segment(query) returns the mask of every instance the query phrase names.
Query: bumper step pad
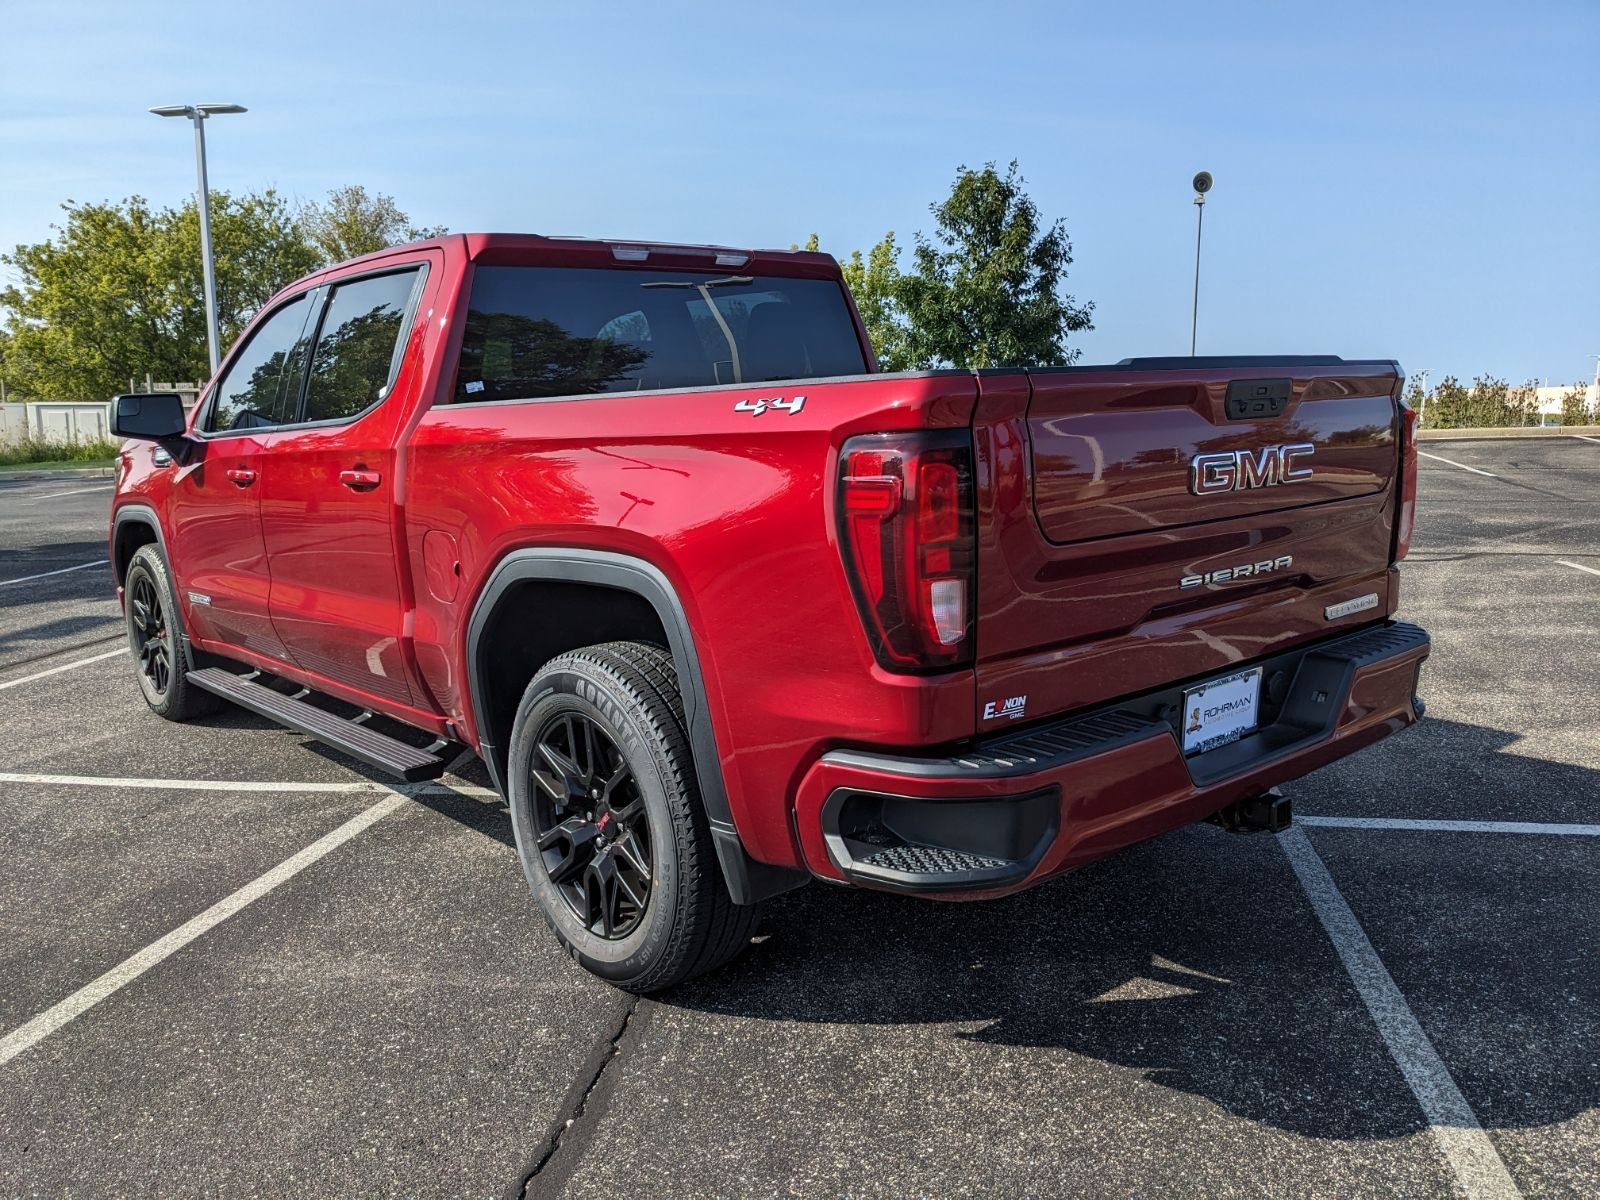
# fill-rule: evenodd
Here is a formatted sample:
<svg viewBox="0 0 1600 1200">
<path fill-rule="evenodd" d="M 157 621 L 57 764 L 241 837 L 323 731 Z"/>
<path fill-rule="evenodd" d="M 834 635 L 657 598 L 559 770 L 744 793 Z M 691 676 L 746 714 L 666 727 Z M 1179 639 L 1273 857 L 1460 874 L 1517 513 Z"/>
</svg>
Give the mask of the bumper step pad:
<svg viewBox="0 0 1600 1200">
<path fill-rule="evenodd" d="M 988 871 L 1014 866 L 1011 861 L 965 851 L 932 846 L 897 845 L 886 847 L 857 860 L 860 865 L 880 870 L 927 876 L 957 875 L 977 871 Z"/>
<path fill-rule="evenodd" d="M 409 782 L 437 779 L 445 772 L 446 756 L 456 750 L 453 743 L 438 742 L 427 748 L 416 747 L 364 725 L 361 719 L 346 718 L 256 682 L 252 677 L 238 675 L 219 667 L 210 667 L 188 673 L 188 681 L 258 715 L 299 732 L 340 751 L 368 765 Z"/>
</svg>

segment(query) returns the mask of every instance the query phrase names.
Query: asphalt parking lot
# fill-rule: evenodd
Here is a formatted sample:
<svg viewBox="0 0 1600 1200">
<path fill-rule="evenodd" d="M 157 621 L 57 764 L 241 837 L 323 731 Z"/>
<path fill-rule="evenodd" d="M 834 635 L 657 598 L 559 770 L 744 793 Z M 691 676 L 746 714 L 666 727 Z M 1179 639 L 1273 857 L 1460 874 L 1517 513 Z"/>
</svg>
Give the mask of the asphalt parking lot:
<svg viewBox="0 0 1600 1200">
<path fill-rule="evenodd" d="M 1555 438 L 1423 444 L 1419 536 L 1404 569 L 1404 614 L 1433 632 L 1422 726 L 1290 786 L 1298 824 L 1279 839 L 1191 827 L 1008 901 L 952 907 L 812 886 L 773 903 L 760 943 L 724 972 L 641 1002 L 607 989 L 556 951 L 525 892 L 506 816 L 472 762 L 434 788 L 395 790 L 337 755 L 237 710 L 182 728 L 147 712 L 125 655 L 104 552 L 109 480 L 0 481 L 0 931 L 0 1194 L 264 1193 L 437 1195 L 1597 1195 L 1600 1176 L 1600 443 Z"/>
</svg>

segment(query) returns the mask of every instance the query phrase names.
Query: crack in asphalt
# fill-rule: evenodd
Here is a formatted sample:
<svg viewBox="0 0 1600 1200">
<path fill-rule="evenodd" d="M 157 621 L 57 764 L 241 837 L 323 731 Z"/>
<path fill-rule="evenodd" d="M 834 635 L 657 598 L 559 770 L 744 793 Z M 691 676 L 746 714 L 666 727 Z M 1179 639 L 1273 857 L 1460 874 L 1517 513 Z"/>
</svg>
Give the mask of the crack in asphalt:
<svg viewBox="0 0 1600 1200">
<path fill-rule="evenodd" d="M 611 1031 L 601 1035 L 567 1093 L 548 1132 L 530 1160 L 506 1193 L 507 1200 L 541 1200 L 558 1195 L 579 1165 L 581 1155 L 608 1106 L 615 1078 L 607 1069 L 621 1056 L 623 1038 L 633 1023 L 642 1001 L 637 997 L 629 997 Z M 581 1122 L 585 1136 L 576 1141 L 567 1137 Z"/>
<path fill-rule="evenodd" d="M 7 672 L 52 658 L 64 656 L 78 650 L 101 645 L 111 641 L 119 640 L 126 636 L 119 628 L 117 632 L 75 643 L 69 646 L 47 651 L 28 657 L 0 664 L 0 672 Z"/>
</svg>

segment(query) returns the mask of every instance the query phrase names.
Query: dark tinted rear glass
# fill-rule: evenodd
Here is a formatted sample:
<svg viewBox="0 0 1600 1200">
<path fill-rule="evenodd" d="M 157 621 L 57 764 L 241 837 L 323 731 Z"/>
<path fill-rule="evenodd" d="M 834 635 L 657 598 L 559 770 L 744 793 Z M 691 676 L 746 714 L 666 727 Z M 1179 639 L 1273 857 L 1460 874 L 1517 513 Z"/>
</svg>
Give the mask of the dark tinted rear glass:
<svg viewBox="0 0 1600 1200">
<path fill-rule="evenodd" d="M 482 267 L 476 271 L 456 382 L 456 401 L 502 400 L 769 381 L 862 373 L 866 362 L 840 284 L 827 280 L 652 270 L 520 267 Z"/>
</svg>

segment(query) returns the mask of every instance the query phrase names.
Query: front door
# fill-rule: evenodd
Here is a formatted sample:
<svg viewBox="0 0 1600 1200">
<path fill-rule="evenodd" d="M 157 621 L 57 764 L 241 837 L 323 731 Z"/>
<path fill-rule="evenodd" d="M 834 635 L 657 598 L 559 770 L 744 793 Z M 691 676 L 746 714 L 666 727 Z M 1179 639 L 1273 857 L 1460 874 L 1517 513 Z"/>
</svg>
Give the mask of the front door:
<svg viewBox="0 0 1600 1200">
<path fill-rule="evenodd" d="M 416 262 L 332 283 L 315 340 L 298 422 L 270 438 L 262 484 L 262 525 L 272 580 L 270 607 L 273 623 L 294 662 L 306 670 L 366 694 L 404 704 L 413 703 L 406 649 L 402 645 L 404 613 L 395 520 L 395 447 L 417 356 L 405 354 L 412 317 L 426 270 Z"/>
<path fill-rule="evenodd" d="M 197 639 L 240 647 L 281 662 L 286 649 L 274 631 L 269 612 L 269 574 L 260 516 L 264 477 L 264 451 L 273 429 L 289 420 L 297 397 L 308 339 L 307 322 L 314 305 L 310 292 L 288 300 L 254 326 L 204 397 L 188 462 L 175 465 L 170 506 L 172 566 L 189 633 Z"/>
</svg>

